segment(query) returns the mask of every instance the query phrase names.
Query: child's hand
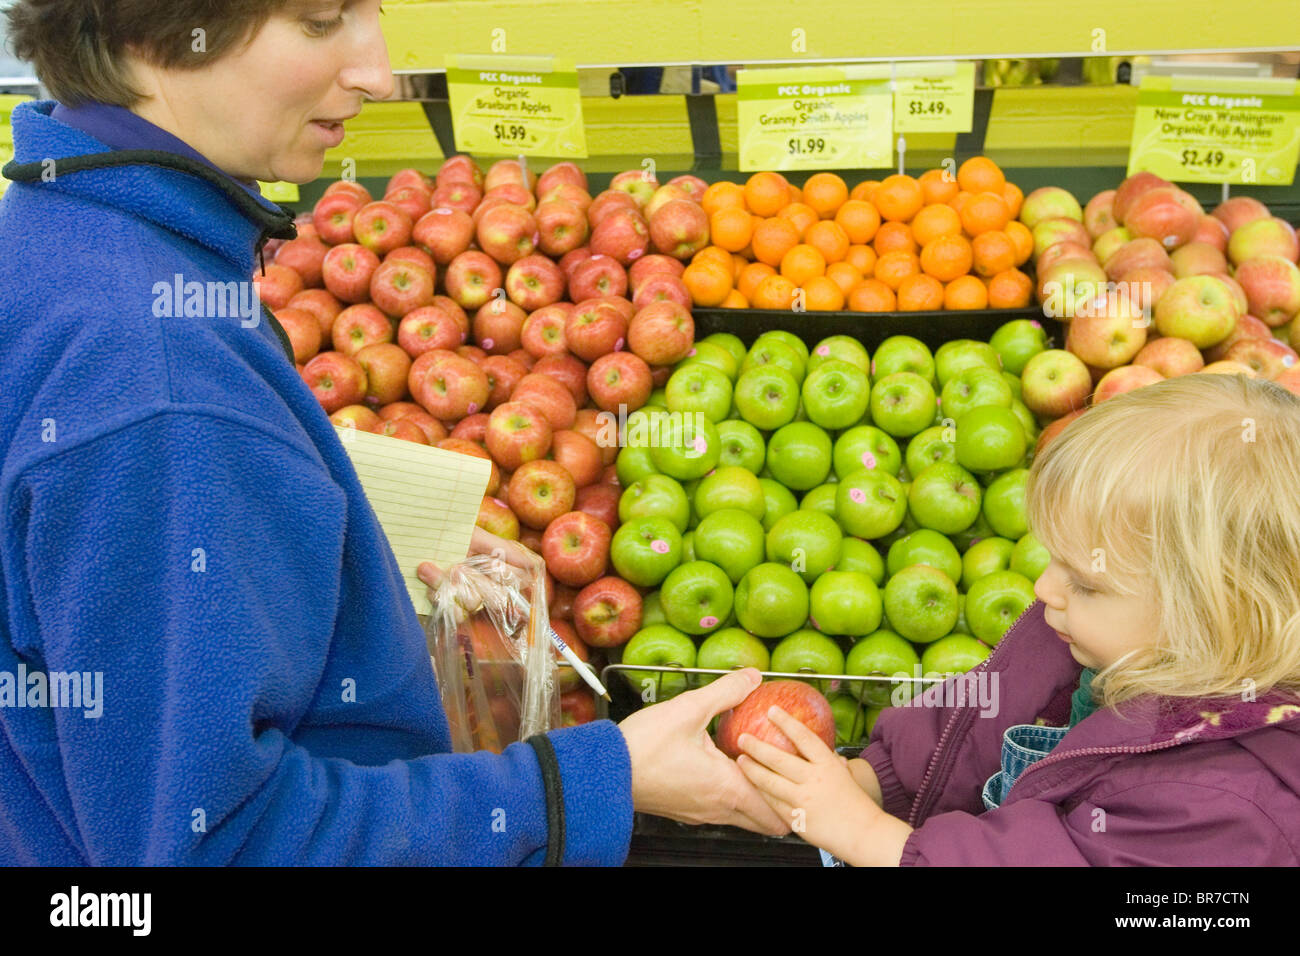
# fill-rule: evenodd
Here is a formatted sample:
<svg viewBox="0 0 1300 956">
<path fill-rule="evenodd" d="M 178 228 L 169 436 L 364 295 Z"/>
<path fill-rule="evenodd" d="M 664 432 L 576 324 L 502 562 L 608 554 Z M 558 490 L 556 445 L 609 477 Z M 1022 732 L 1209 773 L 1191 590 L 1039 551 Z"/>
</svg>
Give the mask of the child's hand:
<svg viewBox="0 0 1300 956">
<path fill-rule="evenodd" d="M 885 814 L 850 772 L 847 761 L 833 752 L 808 728 L 778 707 L 771 707 L 767 717 L 793 742 L 800 755 L 791 754 L 747 734 L 738 741 L 743 752 L 736 762 L 773 809 L 801 838 L 855 865 L 897 864 L 910 829 L 905 823 Z"/>
</svg>

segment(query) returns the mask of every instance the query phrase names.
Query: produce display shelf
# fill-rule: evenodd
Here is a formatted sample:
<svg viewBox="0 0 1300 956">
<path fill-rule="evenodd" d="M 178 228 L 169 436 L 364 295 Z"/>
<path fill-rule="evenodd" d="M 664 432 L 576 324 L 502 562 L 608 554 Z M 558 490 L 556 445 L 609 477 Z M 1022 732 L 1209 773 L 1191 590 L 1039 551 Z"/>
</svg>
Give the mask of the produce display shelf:
<svg viewBox="0 0 1300 956">
<path fill-rule="evenodd" d="M 998 328 L 1009 321 L 1024 319 L 1039 321 L 1057 348 L 1064 340 L 1064 329 L 1059 321 L 1045 316 L 1039 307 L 1003 310 L 938 311 L 876 313 L 810 311 L 796 314 L 788 310 L 696 308 L 692 308 L 697 340 L 714 333 L 735 333 L 747 346 L 766 331 L 784 330 L 799 335 L 810 346 L 823 338 L 834 335 L 850 335 L 872 350 L 892 335 L 909 335 L 922 341 L 932 350 L 953 339 L 976 339 L 987 341 Z"/>
</svg>

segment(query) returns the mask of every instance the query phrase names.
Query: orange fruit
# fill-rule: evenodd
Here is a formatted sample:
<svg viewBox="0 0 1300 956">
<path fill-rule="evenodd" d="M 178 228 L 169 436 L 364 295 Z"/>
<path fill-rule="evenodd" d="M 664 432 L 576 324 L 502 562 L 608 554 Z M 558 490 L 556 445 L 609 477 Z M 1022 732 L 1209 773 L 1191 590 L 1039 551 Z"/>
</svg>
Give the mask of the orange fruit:
<svg viewBox="0 0 1300 956">
<path fill-rule="evenodd" d="M 1001 194 L 1006 202 L 1010 211 L 1010 215 L 1013 220 L 1018 216 L 1024 198 L 1022 190 L 1015 184 L 1008 181 L 1004 183 Z"/>
<path fill-rule="evenodd" d="M 866 180 L 854 186 L 850 193 L 850 199 L 870 202 L 875 189 L 881 184 L 876 180 Z"/>
<path fill-rule="evenodd" d="M 934 311 L 942 308 L 944 300 L 944 286 L 940 281 L 932 276 L 923 274 L 909 276 L 903 279 L 897 291 L 898 311 Z"/>
<path fill-rule="evenodd" d="M 1028 260 L 1033 253 L 1034 243 L 1031 231 L 1022 223 L 1014 219 L 1009 221 L 1003 231 L 1011 238 L 1016 248 L 1016 256 L 1015 265 L 1019 266 Z"/>
<path fill-rule="evenodd" d="M 692 257 L 691 264 L 711 262 L 730 271 L 732 263 L 732 253 L 716 245 L 710 245 L 699 251 Z"/>
<path fill-rule="evenodd" d="M 959 191 L 957 195 L 952 198 L 948 203 L 959 215 L 973 194 L 963 191 Z"/>
<path fill-rule="evenodd" d="M 733 283 L 730 261 L 724 267 L 711 262 L 693 263 L 685 268 L 681 276 L 682 281 L 690 292 L 695 305 L 708 307 L 721 305 L 733 288 Z"/>
<path fill-rule="evenodd" d="M 988 291 L 983 281 L 972 275 L 964 275 L 950 282 L 945 286 L 943 308 L 951 310 L 975 310 L 987 308 L 988 303 Z"/>
<path fill-rule="evenodd" d="M 777 273 L 776 269 L 767 263 L 759 262 L 753 262 L 745 266 L 735 283 L 735 288 L 748 300 L 753 301 L 755 291 L 762 280 Z"/>
<path fill-rule="evenodd" d="M 736 253 L 732 253 L 733 280 L 738 280 L 744 268 L 750 264 L 750 260 L 743 255 Z"/>
<path fill-rule="evenodd" d="M 766 217 L 775 216 L 779 210 L 791 201 L 788 181 L 777 172 L 764 171 L 753 174 L 745 183 L 744 194 L 746 204 L 749 210 L 756 215 Z"/>
<path fill-rule="evenodd" d="M 762 280 L 759 284 L 751 301 L 753 307 L 763 309 L 770 309 L 789 310 L 792 306 L 797 288 L 789 279 L 779 275 L 772 275 Z"/>
<path fill-rule="evenodd" d="M 831 264 L 827 267 L 825 275 L 839 286 L 845 297 L 858 284 L 863 281 L 863 274 L 855 267 L 846 261 Z"/>
<path fill-rule="evenodd" d="M 812 207 L 802 202 L 792 202 L 784 207 L 778 214 L 779 217 L 788 219 L 794 223 L 798 229 L 801 237 L 809 226 L 818 221 L 820 217 Z"/>
<path fill-rule="evenodd" d="M 878 256 L 893 252 L 916 252 L 919 248 L 915 241 L 910 227 L 903 223 L 897 222 L 884 222 L 881 226 L 873 240 L 873 247 Z"/>
<path fill-rule="evenodd" d="M 870 202 L 850 199 L 843 203 L 835 213 L 834 220 L 844 231 L 852 244 L 860 245 L 870 242 L 875 235 L 881 223 L 879 212 Z"/>
<path fill-rule="evenodd" d="M 891 290 L 897 291 L 902 280 L 908 276 L 919 274 L 920 270 L 920 263 L 918 258 L 915 254 L 908 252 L 891 252 L 880 256 L 877 261 L 874 273 L 874 277 L 885 283 Z"/>
<path fill-rule="evenodd" d="M 984 156 L 975 156 L 963 162 L 957 171 L 957 180 L 961 189 L 973 193 L 988 191 L 1000 194 L 1005 183 L 1005 176 L 996 163 Z"/>
<path fill-rule="evenodd" d="M 1034 284 L 1026 274 L 1017 269 L 1013 268 L 997 274 L 988 280 L 988 307 L 999 309 L 1022 308 L 1029 306 Z"/>
<path fill-rule="evenodd" d="M 703 209 L 710 217 L 719 210 L 726 208 L 745 208 L 745 197 L 744 188 L 737 183 L 726 181 L 719 181 L 708 186 L 701 197 L 701 205 Z"/>
<path fill-rule="evenodd" d="M 1003 229 L 1011 218 L 1008 206 L 1000 194 L 992 192 L 980 192 L 970 197 L 964 204 L 959 213 L 964 230 L 973 237 L 988 231 Z"/>
<path fill-rule="evenodd" d="M 849 198 L 849 190 L 844 180 L 836 174 L 827 172 L 819 172 L 809 177 L 802 188 L 803 202 L 815 210 L 821 219 L 828 219 L 834 217 L 837 211 Z"/>
<path fill-rule="evenodd" d="M 992 230 L 976 236 L 970 244 L 973 255 L 973 269 L 977 275 L 987 278 L 1015 267 L 1017 251 L 1014 241 L 1002 230 Z"/>
<path fill-rule="evenodd" d="M 844 262 L 854 267 L 865 277 L 870 277 L 874 271 L 877 255 L 876 250 L 868 245 L 851 245 L 845 257 Z"/>
<path fill-rule="evenodd" d="M 915 241 L 923 247 L 936 238 L 947 235 L 951 236 L 960 235 L 962 231 L 962 222 L 957 212 L 944 203 L 934 203 L 924 207 L 919 211 L 910 224 Z"/>
<path fill-rule="evenodd" d="M 961 235 L 942 235 L 933 239 L 922 248 L 920 255 L 920 266 L 925 273 L 942 282 L 948 282 L 969 273 L 972 263 L 972 245 Z"/>
<path fill-rule="evenodd" d="M 885 178 L 875 190 L 871 200 L 884 219 L 890 221 L 909 222 L 924 205 L 924 195 L 920 185 L 914 178 L 903 174 L 894 174 Z"/>
<path fill-rule="evenodd" d="M 743 208 L 730 207 L 719 210 L 711 215 L 709 220 L 710 236 L 712 243 L 730 252 L 737 252 L 748 245 L 754 228 L 753 216 Z"/>
<path fill-rule="evenodd" d="M 800 242 L 800 234 L 797 226 L 789 219 L 774 216 L 758 222 L 753 231 L 751 245 L 755 258 L 774 267 L 778 266 L 786 253 Z"/>
<path fill-rule="evenodd" d="M 811 278 L 824 276 L 827 266 L 826 259 L 817 248 L 806 244 L 800 244 L 791 248 L 782 259 L 779 273 L 801 287 Z"/>
<path fill-rule="evenodd" d="M 788 203 L 803 203 L 803 194 L 801 189 L 796 185 L 788 183 Z"/>
<path fill-rule="evenodd" d="M 956 180 L 948 176 L 947 171 L 943 169 L 931 169 L 922 174 L 917 180 L 922 189 L 925 204 L 948 203 L 956 196 L 960 188 Z"/>
<path fill-rule="evenodd" d="M 803 236 L 804 242 L 818 249 L 824 257 L 827 263 L 842 261 L 846 254 L 851 243 L 845 230 L 836 222 L 829 220 L 822 220 L 808 227 Z"/>
<path fill-rule="evenodd" d="M 892 312 L 896 310 L 897 301 L 895 294 L 891 288 L 878 279 L 868 279 L 853 289 L 848 298 L 848 309 L 857 312 Z"/>
<path fill-rule="evenodd" d="M 747 299 L 738 289 L 733 289 L 727 296 L 721 304 L 721 308 L 748 308 L 749 304 Z"/>
<path fill-rule="evenodd" d="M 812 278 L 802 288 L 805 308 L 810 311 L 841 311 L 845 305 L 845 294 L 835 281 L 825 276 Z"/>
</svg>

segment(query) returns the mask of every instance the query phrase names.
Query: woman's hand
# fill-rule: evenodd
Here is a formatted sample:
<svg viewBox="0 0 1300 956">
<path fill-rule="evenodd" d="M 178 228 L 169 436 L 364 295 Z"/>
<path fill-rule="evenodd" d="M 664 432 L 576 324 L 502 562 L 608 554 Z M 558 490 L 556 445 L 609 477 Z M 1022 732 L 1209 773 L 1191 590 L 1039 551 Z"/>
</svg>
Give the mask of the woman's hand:
<svg viewBox="0 0 1300 956">
<path fill-rule="evenodd" d="M 746 733 L 738 739 L 742 754 L 737 763 L 775 812 L 804 839 L 854 865 L 897 865 L 911 827 L 881 811 L 864 778 L 861 783 L 845 759 L 834 753 L 818 736 L 779 707 L 771 707 L 767 717 L 794 743 L 799 755 L 789 753 Z"/>
<path fill-rule="evenodd" d="M 534 574 L 540 569 L 544 569 L 544 563 L 541 557 L 517 542 L 504 539 L 476 526 L 474 530 L 469 551 L 469 555 L 480 555 L 497 556 L 516 572 L 522 586 L 531 584 Z M 417 576 L 432 590 L 436 590 L 445 572 L 433 562 L 427 561 L 418 565 Z"/>
<path fill-rule="evenodd" d="M 692 824 L 726 824 L 769 835 L 784 835 L 791 827 L 771 809 L 735 763 L 717 749 L 706 730 L 713 717 L 740 704 L 761 681 L 758 671 L 747 669 L 724 676 L 704 687 L 635 712 L 620 724 L 631 757 L 633 803 L 636 810 Z"/>
</svg>

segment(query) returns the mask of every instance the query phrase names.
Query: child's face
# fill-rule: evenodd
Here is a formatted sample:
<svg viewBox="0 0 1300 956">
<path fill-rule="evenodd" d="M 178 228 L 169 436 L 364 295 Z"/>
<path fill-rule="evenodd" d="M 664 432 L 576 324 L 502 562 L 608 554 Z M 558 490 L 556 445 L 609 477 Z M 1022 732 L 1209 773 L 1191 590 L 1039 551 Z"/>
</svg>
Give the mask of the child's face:
<svg viewBox="0 0 1300 956">
<path fill-rule="evenodd" d="M 1099 670 L 1113 663 L 1129 651 L 1150 645 L 1156 638 L 1156 616 L 1154 602 L 1137 595 L 1121 595 L 1114 590 L 1106 575 L 1069 567 L 1055 557 L 1035 583 L 1035 593 L 1046 605 L 1045 620 L 1070 646 L 1070 651 L 1075 660 L 1086 667 Z"/>
</svg>

